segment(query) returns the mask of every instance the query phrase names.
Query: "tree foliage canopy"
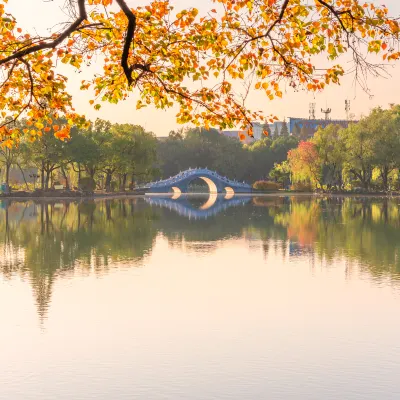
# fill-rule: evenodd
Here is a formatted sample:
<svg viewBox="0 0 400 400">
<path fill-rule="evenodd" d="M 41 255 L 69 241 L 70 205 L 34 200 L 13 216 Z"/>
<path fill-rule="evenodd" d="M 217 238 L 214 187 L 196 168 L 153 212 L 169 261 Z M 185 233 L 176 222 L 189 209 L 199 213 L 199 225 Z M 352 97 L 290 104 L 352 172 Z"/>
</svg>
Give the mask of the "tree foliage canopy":
<svg viewBox="0 0 400 400">
<path fill-rule="evenodd" d="M 246 126 L 261 114 L 248 110 L 242 97 L 232 88 L 235 80 L 247 83 L 246 94 L 251 87 L 265 92 L 269 99 L 283 96 L 284 85 L 314 91 L 323 89 L 328 83 L 338 83 L 345 70 L 334 61 L 343 53 L 350 52 L 353 57 L 356 76 L 361 77 L 366 71 L 375 68 L 365 56 L 367 52 L 381 53 L 384 60 L 399 59 L 398 50 L 399 22 L 390 16 L 386 7 L 356 0 L 214 0 L 216 8 L 204 15 L 194 8 L 176 12 L 167 0 L 153 0 L 143 7 L 130 8 L 125 0 L 59 0 L 70 20 L 52 28 L 48 37 L 26 31 L 7 10 L 7 0 L 0 0 L 0 111 L 7 120 L 0 128 L 2 140 L 11 145 L 22 133 L 12 122 L 25 115 L 30 126 L 23 132 L 35 138 L 51 127 L 59 139 L 68 138 L 71 124 L 84 124 L 84 119 L 75 112 L 67 86 L 67 78 L 55 68 L 61 62 L 81 71 L 94 60 L 103 65 L 103 72 L 80 84 L 82 90 L 92 89 L 95 97 L 89 101 L 95 109 L 101 108 L 100 101 L 115 103 L 126 98 L 132 90 L 139 93 L 137 109 L 153 103 L 158 109 L 178 105 L 177 122 L 220 127 Z M 327 69 L 321 70 L 317 64 L 317 54 L 325 54 L 332 61 Z M 68 123 L 57 127 L 48 116 L 50 110 L 56 118 L 64 117 Z"/>
<path fill-rule="evenodd" d="M 289 164 L 295 180 L 309 181 L 316 186 L 342 190 L 347 182 L 348 187 L 360 187 L 366 190 L 374 189 L 387 191 L 391 188 L 399 189 L 400 155 L 400 106 L 396 105 L 388 109 L 374 108 L 369 115 L 363 118 L 357 124 L 351 124 L 345 129 L 333 124 L 318 130 L 312 139 L 300 142 L 298 148 L 290 151 L 288 155 Z"/>
</svg>

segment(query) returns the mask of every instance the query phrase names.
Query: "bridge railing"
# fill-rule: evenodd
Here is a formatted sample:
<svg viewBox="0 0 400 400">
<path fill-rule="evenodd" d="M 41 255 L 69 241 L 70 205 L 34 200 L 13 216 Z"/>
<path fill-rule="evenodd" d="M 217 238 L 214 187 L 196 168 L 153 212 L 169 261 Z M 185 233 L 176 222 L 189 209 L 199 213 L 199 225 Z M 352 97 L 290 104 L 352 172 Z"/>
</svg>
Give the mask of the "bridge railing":
<svg viewBox="0 0 400 400">
<path fill-rule="evenodd" d="M 205 175 L 207 177 L 214 177 L 219 180 L 225 182 L 227 185 L 246 188 L 248 188 L 251 186 L 244 182 L 240 182 L 235 180 L 232 180 L 220 175 L 216 171 L 212 171 L 206 168 L 197 168 L 195 169 L 189 169 L 167 179 L 161 180 L 138 186 L 137 188 L 157 187 L 170 186 L 176 183 L 180 182 L 184 179 L 188 177 Z"/>
</svg>

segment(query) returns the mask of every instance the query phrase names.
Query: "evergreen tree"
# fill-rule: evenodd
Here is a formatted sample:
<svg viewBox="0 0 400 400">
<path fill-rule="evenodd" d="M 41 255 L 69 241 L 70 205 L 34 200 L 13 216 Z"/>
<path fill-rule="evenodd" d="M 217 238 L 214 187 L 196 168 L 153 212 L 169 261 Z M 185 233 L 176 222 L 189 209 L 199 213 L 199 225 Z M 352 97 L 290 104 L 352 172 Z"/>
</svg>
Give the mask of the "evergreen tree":
<svg viewBox="0 0 400 400">
<path fill-rule="evenodd" d="M 305 126 L 307 125 L 303 125 L 300 132 L 300 140 L 304 141 L 308 140 L 309 136 L 309 129 Z"/>
<path fill-rule="evenodd" d="M 294 126 L 293 135 L 297 137 L 298 138 L 299 138 L 301 134 L 301 130 L 300 126 L 296 123 Z"/>
<path fill-rule="evenodd" d="M 266 121 L 263 125 L 263 131 L 264 135 L 271 138 L 271 132 L 268 122 Z"/>
<path fill-rule="evenodd" d="M 276 123 L 275 128 L 273 135 L 273 138 L 274 140 L 278 138 L 279 136 L 279 129 L 277 124 Z"/>
<path fill-rule="evenodd" d="M 289 137 L 289 131 L 286 120 L 285 120 L 281 129 L 281 136 L 285 137 Z"/>
</svg>

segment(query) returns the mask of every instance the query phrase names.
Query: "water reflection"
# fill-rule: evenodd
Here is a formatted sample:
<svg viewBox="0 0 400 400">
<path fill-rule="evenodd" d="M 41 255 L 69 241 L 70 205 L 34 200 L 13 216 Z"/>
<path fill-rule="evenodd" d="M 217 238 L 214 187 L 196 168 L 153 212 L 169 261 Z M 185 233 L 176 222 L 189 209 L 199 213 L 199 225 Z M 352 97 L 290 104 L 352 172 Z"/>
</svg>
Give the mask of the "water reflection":
<svg viewBox="0 0 400 400">
<path fill-rule="evenodd" d="M 145 200 L 149 205 L 164 208 L 175 211 L 179 215 L 191 219 L 199 220 L 202 219 L 207 219 L 220 213 L 231 207 L 244 205 L 251 200 L 250 196 L 233 197 L 215 194 L 208 194 L 204 196 L 200 195 L 181 195 L 178 197 L 174 192 L 173 196 L 150 196 L 145 198 Z"/>
<path fill-rule="evenodd" d="M 290 257 L 294 262 L 303 256 L 313 262 L 323 260 L 328 265 L 338 260 L 346 260 L 348 267 L 347 274 L 351 276 L 353 264 L 357 264 L 359 270 L 375 280 L 387 279 L 396 284 L 400 278 L 400 213 L 398 200 L 376 199 L 283 197 L 236 197 L 229 199 L 218 196 L 212 199 L 182 196 L 178 200 L 158 197 L 76 202 L 18 202 L 2 201 L 0 209 L 0 274 L 7 279 L 17 275 L 30 281 L 40 317 L 44 319 L 50 302 L 55 281 L 75 273 L 86 274 L 93 273 L 103 275 L 111 268 L 140 266 L 155 246 L 157 235 L 166 239 L 170 246 L 182 248 L 186 252 L 194 251 L 200 253 L 209 252 L 223 246 L 224 242 L 233 238 L 245 240 L 250 249 L 261 247 L 266 254 L 272 251 L 284 258 Z"/>
<path fill-rule="evenodd" d="M 70 202 L 42 202 L 38 203 L 28 202 L 3 202 L 0 214 L 0 231 L 4 233 L 0 240 L 0 266 L 3 276 L 7 278 L 17 273 L 31 281 L 40 317 L 44 317 L 51 297 L 53 283 L 56 278 L 71 274 L 77 267 L 81 273 L 105 273 L 111 266 L 116 267 L 119 263 L 128 261 L 135 264 L 151 251 L 156 234 L 152 221 L 155 217 L 153 210 L 135 199 L 124 201 L 116 201 L 108 200 L 100 202 L 88 201 L 78 203 Z"/>
</svg>

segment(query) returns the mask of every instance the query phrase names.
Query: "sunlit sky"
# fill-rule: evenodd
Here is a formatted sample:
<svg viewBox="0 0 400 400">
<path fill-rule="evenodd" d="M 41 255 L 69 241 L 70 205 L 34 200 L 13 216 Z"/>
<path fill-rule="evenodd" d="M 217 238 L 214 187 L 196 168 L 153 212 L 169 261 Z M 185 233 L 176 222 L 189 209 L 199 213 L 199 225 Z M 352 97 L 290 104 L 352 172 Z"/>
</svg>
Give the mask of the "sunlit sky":
<svg viewBox="0 0 400 400">
<path fill-rule="evenodd" d="M 354 85 L 354 77 L 350 75 L 344 78 L 341 85 L 329 87 L 321 93 L 314 94 L 305 92 L 295 92 L 289 88 L 285 90 L 283 98 L 271 101 L 259 91 L 252 91 L 248 98 L 248 106 L 257 110 L 261 109 L 266 115 L 273 114 L 282 119 L 286 117 L 308 117 L 309 102 L 316 102 L 317 117 L 322 117 L 320 110 L 327 106 L 333 109 L 330 117 L 340 119 L 345 117 L 344 103 L 346 98 L 351 101 L 351 112 L 355 114 L 356 118 L 368 113 L 371 108 L 380 105 L 386 108 L 389 103 L 399 103 L 400 79 L 400 62 L 388 67 L 387 71 L 390 75 L 386 78 L 370 78 L 368 83 L 371 91 L 371 96 L 365 93 L 361 88 Z M 180 127 L 175 121 L 176 109 L 158 110 L 152 107 L 136 110 L 135 94 L 127 101 L 114 105 L 104 103 L 100 111 L 95 111 L 89 104 L 90 94 L 86 92 L 79 92 L 80 80 L 92 77 L 93 71 L 86 71 L 78 74 L 71 69 L 61 71 L 69 77 L 69 88 L 74 97 L 74 104 L 77 112 L 84 114 L 91 119 L 99 118 L 108 119 L 114 122 L 139 124 L 152 131 L 158 136 L 166 136 L 170 130 Z M 57 23 L 67 20 L 61 9 L 66 0 L 9 0 L 7 7 L 17 19 L 21 27 L 44 34 Z M 190 7 L 196 7 L 202 12 L 209 10 L 212 4 L 212 0 L 170 0 L 177 10 Z M 392 16 L 400 16 L 400 0 L 376 0 L 376 4 L 385 4 L 389 9 Z M 148 3 L 146 0 L 128 0 L 128 4 L 134 7 Z"/>
</svg>

